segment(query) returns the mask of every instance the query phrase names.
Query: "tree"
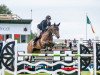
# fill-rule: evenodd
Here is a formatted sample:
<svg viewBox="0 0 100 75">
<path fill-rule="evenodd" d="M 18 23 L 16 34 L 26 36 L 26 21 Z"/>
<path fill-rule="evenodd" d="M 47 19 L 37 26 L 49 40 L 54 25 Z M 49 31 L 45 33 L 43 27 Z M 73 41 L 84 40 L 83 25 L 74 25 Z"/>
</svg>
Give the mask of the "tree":
<svg viewBox="0 0 100 75">
<path fill-rule="evenodd" d="M 37 37 L 37 33 L 34 33 L 30 32 L 32 33 L 28 36 L 28 42 L 33 39 L 33 40 Z"/>
<path fill-rule="evenodd" d="M 12 14 L 11 11 L 6 5 L 2 4 L 0 6 L 0 14 Z"/>
<path fill-rule="evenodd" d="M 37 37 L 37 33 L 32 33 L 31 31 L 30 38 L 30 39 L 34 39 L 33 40 Z"/>
</svg>

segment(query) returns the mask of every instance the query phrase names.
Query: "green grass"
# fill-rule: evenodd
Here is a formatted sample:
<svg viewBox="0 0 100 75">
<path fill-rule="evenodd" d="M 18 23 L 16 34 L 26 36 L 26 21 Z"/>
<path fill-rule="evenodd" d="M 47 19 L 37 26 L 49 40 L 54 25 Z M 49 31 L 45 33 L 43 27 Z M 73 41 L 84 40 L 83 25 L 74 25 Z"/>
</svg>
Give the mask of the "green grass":
<svg viewBox="0 0 100 75">
<path fill-rule="evenodd" d="M 81 75 L 91 75 L 89 71 L 83 71 L 82 70 Z"/>
<path fill-rule="evenodd" d="M 17 74 L 20 75 L 51 75 L 47 73 L 39 73 L 37 74 Z M 14 75 L 7 72 L 5 72 L 5 75 Z"/>
<path fill-rule="evenodd" d="M 39 73 L 37 74 L 17 74 L 20 75 L 51 75 L 47 73 Z M 82 70 L 81 75 L 90 75 L 90 72 L 88 71 L 83 71 Z M 12 74 L 5 72 L 5 75 L 12 75 Z M 77 75 L 75 74 L 64 74 L 67 75 Z"/>
<path fill-rule="evenodd" d="M 7 72 L 5 72 L 5 75 L 13 75 Z"/>
</svg>

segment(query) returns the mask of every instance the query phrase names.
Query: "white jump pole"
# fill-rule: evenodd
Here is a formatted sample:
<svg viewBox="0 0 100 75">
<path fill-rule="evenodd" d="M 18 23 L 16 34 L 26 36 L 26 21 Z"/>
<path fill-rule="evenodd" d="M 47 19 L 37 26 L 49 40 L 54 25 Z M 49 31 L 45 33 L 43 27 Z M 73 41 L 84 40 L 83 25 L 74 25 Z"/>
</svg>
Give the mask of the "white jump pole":
<svg viewBox="0 0 100 75">
<path fill-rule="evenodd" d="M 80 68 L 80 57 L 79 55 L 77 59 L 78 59 L 78 75 L 81 75 Z M 77 46 L 78 48 L 78 54 L 80 55 L 80 42 L 79 41 Z"/>
<path fill-rule="evenodd" d="M 67 57 L 92 57 L 94 55 L 92 54 L 69 54 L 71 53 L 68 54 L 64 53 L 66 54 L 61 54 L 55 53 L 57 54 L 20 54 L 17 56 L 44 56 L 42 57 L 49 56 L 54 56 L 58 57 L 62 56 Z"/>
<path fill-rule="evenodd" d="M 18 57 L 17 52 L 17 41 L 15 39 L 15 47 L 14 48 L 15 52 L 15 56 L 14 67 L 14 75 L 17 75 L 17 55 Z"/>
<path fill-rule="evenodd" d="M 1 64 L 2 66 L 1 75 L 5 75 L 5 68 L 3 64 Z M 5 46 L 6 42 L 3 41 L 3 47 L 2 48 Z"/>
<path fill-rule="evenodd" d="M 96 75 L 96 65 L 97 67 L 96 62 L 96 43 L 97 42 L 93 41 L 93 58 L 94 62 L 93 60 L 94 66 L 94 70 L 93 75 Z"/>
</svg>

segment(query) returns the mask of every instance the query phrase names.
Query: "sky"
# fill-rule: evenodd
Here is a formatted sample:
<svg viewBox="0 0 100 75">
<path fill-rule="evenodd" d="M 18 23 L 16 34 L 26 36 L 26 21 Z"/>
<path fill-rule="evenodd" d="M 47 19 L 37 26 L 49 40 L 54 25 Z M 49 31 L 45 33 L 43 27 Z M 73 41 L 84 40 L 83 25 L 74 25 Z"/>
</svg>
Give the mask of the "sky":
<svg viewBox="0 0 100 75">
<path fill-rule="evenodd" d="M 4 4 L 8 6 L 7 7 L 11 10 L 13 14 L 17 14 L 19 16 L 24 19 L 31 19 L 31 16 L 32 15 L 32 18 L 33 19 L 32 24 L 32 28 L 31 28 L 33 32 L 33 33 L 37 33 L 37 26 L 44 18 L 45 20 L 46 15 L 50 15 L 52 19 L 51 21 L 52 25 L 54 23 L 61 23 L 59 29 L 60 27 L 60 39 L 72 39 L 77 38 L 75 39 L 84 38 L 85 40 L 86 36 L 86 24 L 87 26 L 87 37 L 90 38 L 94 38 L 96 36 L 100 37 L 100 20 L 99 22 L 100 18 L 100 0 L 0 0 L 0 4 Z M 95 32 L 95 34 L 93 34 L 91 29 L 90 25 L 87 25 L 86 22 L 86 14 L 87 14 L 91 22 Z M 33 14 L 31 14 L 31 11 L 32 9 L 32 13 Z"/>
</svg>

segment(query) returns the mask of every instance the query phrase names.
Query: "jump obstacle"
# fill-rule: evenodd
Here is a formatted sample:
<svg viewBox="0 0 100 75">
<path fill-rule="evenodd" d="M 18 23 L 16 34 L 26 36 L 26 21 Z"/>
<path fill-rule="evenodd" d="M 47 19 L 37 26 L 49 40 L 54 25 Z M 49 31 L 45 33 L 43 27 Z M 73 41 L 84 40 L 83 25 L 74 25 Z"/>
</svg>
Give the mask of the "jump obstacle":
<svg viewBox="0 0 100 75">
<path fill-rule="evenodd" d="M 85 70 L 87 67 L 88 69 L 88 67 L 91 62 L 91 57 L 93 57 L 94 70 L 93 75 L 96 75 L 96 72 L 100 70 L 100 44 L 96 44 L 94 41 L 93 46 L 93 54 L 91 54 L 88 48 L 81 44 L 78 44 L 78 52 L 77 54 L 73 54 L 65 52 L 64 54 L 60 54 L 60 51 L 56 52 L 53 53 L 55 54 L 22 54 L 18 55 L 17 52 L 17 45 L 16 41 L 13 41 L 8 43 L 4 45 L 3 44 L 2 42 L 0 45 L 1 52 L 0 57 L 1 58 L 0 63 L 2 64 L 1 67 L 2 71 L 6 70 L 15 75 L 20 74 L 18 73 L 26 72 L 31 74 L 35 74 L 41 72 L 45 72 L 49 73 L 53 75 L 56 75 L 57 72 L 63 72 L 67 74 L 69 74 L 73 73 L 77 71 L 78 73 L 78 75 L 82 74 L 81 73 L 81 70 Z M 62 62 L 61 58 L 60 60 L 55 60 L 58 61 L 54 63 L 50 63 L 43 61 L 33 64 L 26 61 L 18 62 L 17 59 L 18 56 L 39 56 L 43 57 L 41 56 L 45 57 L 48 56 L 56 58 L 57 57 L 65 57 L 65 59 L 69 57 L 77 57 L 77 61 L 76 61 L 72 63 L 66 63 L 67 60 L 64 61 L 66 62 Z M 20 64 L 27 64 L 32 66 L 36 66 L 40 64 L 45 64 L 51 66 L 53 66 L 59 64 L 63 64 L 65 66 L 72 66 L 76 64 L 77 64 L 78 69 L 73 70 L 71 71 L 67 71 L 60 69 L 53 71 L 48 71 L 43 69 L 36 71 L 30 71 L 23 69 L 18 71 L 17 69 L 18 65 L 22 65 Z M 3 75 L 4 75 L 3 71 L 2 74 Z"/>
</svg>

